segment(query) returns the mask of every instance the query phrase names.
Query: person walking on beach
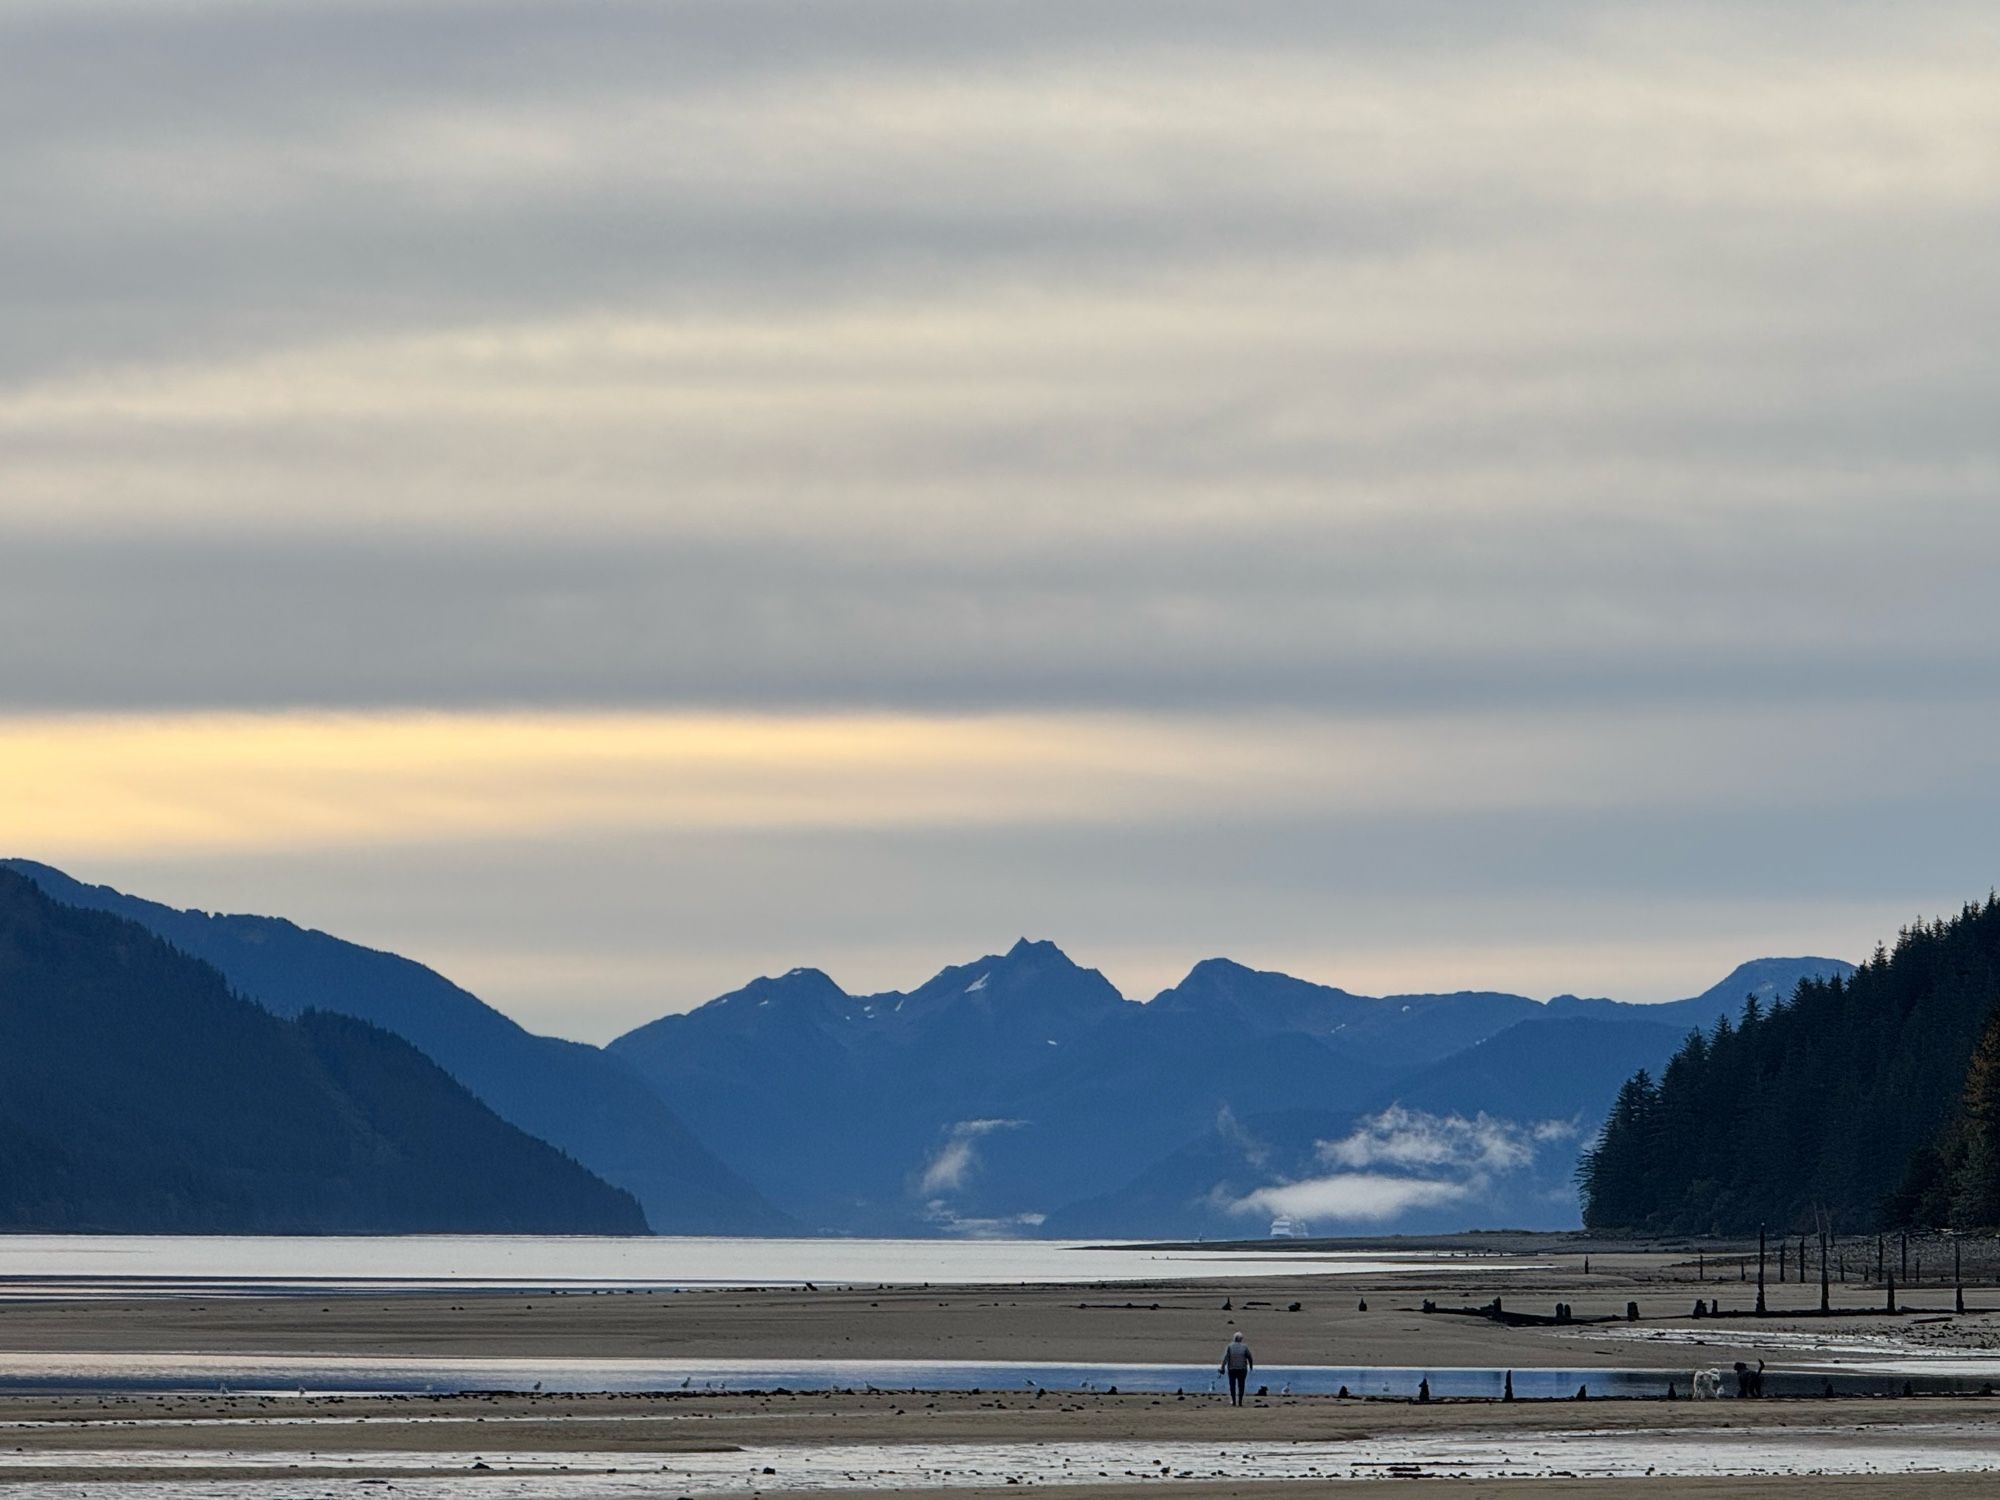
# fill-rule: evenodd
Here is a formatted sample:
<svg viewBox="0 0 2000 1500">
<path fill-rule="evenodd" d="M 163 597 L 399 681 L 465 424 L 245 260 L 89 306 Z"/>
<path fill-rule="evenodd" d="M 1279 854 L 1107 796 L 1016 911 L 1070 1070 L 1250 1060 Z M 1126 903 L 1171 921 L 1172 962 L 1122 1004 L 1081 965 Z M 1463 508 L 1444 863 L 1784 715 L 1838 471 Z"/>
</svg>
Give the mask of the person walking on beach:
<svg viewBox="0 0 2000 1500">
<path fill-rule="evenodd" d="M 1231 1404 L 1239 1407 L 1243 1405 L 1249 1372 L 1254 1367 L 1254 1357 L 1243 1333 L 1238 1330 L 1225 1349 L 1219 1369 L 1228 1379 Z"/>
</svg>

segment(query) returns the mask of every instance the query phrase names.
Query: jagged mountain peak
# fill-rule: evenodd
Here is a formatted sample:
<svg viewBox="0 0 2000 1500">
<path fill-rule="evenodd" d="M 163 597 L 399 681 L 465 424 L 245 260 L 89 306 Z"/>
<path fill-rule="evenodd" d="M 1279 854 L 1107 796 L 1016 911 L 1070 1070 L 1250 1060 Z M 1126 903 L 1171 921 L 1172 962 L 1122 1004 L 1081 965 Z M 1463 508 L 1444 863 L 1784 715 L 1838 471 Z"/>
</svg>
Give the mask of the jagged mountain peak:
<svg viewBox="0 0 2000 1500">
<path fill-rule="evenodd" d="M 990 954 L 968 963 L 949 966 L 910 992 L 873 997 L 879 1002 L 909 1001 L 928 1009 L 954 999 L 969 998 L 983 1002 L 1037 998 L 1124 1003 L 1123 997 L 1099 971 L 1076 964 L 1054 941 L 1021 938 L 1004 954 Z"/>
<path fill-rule="evenodd" d="M 1030 939 L 1023 936 L 1004 954 L 1003 961 L 1012 964 L 1050 965 L 1070 969 L 1081 968 L 1055 942 L 1045 939 Z"/>
</svg>

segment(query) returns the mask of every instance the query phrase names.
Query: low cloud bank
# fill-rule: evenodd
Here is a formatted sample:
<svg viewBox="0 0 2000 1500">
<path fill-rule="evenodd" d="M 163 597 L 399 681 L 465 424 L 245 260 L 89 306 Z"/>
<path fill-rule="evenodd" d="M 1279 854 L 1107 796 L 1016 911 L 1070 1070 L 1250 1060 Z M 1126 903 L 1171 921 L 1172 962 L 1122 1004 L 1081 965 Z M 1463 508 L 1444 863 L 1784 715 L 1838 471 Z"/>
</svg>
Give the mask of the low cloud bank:
<svg viewBox="0 0 2000 1500">
<path fill-rule="evenodd" d="M 1498 1179 L 1530 1169 L 1546 1147 L 1574 1145 L 1582 1130 L 1575 1120 L 1513 1121 L 1480 1113 L 1472 1117 L 1434 1114 L 1397 1105 L 1361 1121 L 1343 1138 L 1317 1142 L 1316 1158 L 1332 1172 L 1264 1186 L 1227 1203 L 1230 1212 L 1343 1222 L 1386 1222 L 1411 1211 L 1469 1201 L 1487 1193 Z"/>
<path fill-rule="evenodd" d="M 1412 1169 L 1452 1169 L 1495 1174 L 1521 1170 L 1532 1163 L 1540 1146 L 1576 1138 L 1578 1126 L 1568 1121 L 1523 1122 L 1492 1117 L 1482 1112 L 1472 1117 L 1431 1114 L 1397 1105 L 1365 1120 L 1348 1137 L 1319 1144 L 1319 1156 L 1330 1165 L 1354 1168 L 1389 1166 Z"/>
<path fill-rule="evenodd" d="M 1232 1212 L 1280 1214 L 1300 1218 L 1345 1221 L 1383 1221 L 1415 1208 L 1437 1206 L 1465 1198 L 1470 1189 L 1450 1182 L 1352 1173 L 1333 1175 L 1259 1189 L 1231 1205 Z"/>
<path fill-rule="evenodd" d="M 919 1181 L 919 1192 L 926 1197 L 960 1190 L 978 1165 L 976 1143 L 982 1137 L 996 1131 L 1021 1127 L 1026 1121 L 1005 1119 L 975 1119 L 957 1122 L 950 1127 L 947 1140 L 928 1163 Z"/>
</svg>

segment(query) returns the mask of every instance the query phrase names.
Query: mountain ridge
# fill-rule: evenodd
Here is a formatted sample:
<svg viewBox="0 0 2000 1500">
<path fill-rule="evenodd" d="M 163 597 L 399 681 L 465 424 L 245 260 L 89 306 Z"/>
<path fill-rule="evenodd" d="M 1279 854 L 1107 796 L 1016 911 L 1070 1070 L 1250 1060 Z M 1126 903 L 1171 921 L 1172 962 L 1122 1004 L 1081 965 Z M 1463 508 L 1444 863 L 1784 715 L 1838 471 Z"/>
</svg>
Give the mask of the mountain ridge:
<svg viewBox="0 0 2000 1500">
<path fill-rule="evenodd" d="M 1021 939 L 1005 952 L 946 967 L 910 990 L 853 995 L 818 968 L 765 977 L 691 1009 L 658 1017 L 608 1044 L 668 1097 L 693 1100 L 724 1160 L 815 1225 L 840 1232 L 898 1233 L 1065 1223 L 1064 1203 L 1119 1203 L 1120 1186 L 1145 1177 L 1180 1148 L 1250 1114 L 1344 1119 L 1401 1105 L 1403 1092 L 1435 1109 L 1452 1085 L 1574 1121 L 1578 1136 L 1593 1126 L 1632 1063 L 1664 1056 L 1733 983 L 1778 983 L 1771 975 L 1845 970 L 1840 960 L 1752 960 L 1701 995 L 1659 1006 L 1575 1000 L 1559 1005 L 1493 990 L 1373 997 L 1216 957 L 1200 960 L 1183 980 L 1143 1002 L 1127 1000 L 1096 970 L 1083 968 L 1052 943 Z M 1195 1193 L 1177 1204 L 1147 1204 L 1148 1233 L 1182 1210 L 1202 1217 Z M 1569 1185 L 1568 1162 L 1550 1163 L 1535 1191 Z M 1574 1221 L 1573 1197 L 1559 1210 L 1537 1210 Z"/>
<path fill-rule="evenodd" d="M 220 972 L 122 917 L 58 903 L 19 873 L 0 869 L 0 1227 L 21 1230 L 151 1233 L 382 1233 L 399 1232 L 642 1233 L 646 1224 L 637 1203 L 562 1153 L 505 1122 L 409 1043 L 363 1021 L 318 1010 L 281 1018 L 234 993 Z"/>
<path fill-rule="evenodd" d="M 567 1039 L 537 1036 L 436 972 L 406 957 L 355 944 L 282 917 L 183 910 L 82 881 L 33 860 L 0 860 L 63 904 L 121 915 L 221 970 L 238 992 L 277 1015 L 290 1017 L 314 1008 L 353 1016 L 408 1040 L 506 1120 L 538 1139 L 549 1142 L 638 1199 L 656 1232 L 781 1233 L 791 1222 L 715 1158 L 664 1099 L 602 1050 Z"/>
<path fill-rule="evenodd" d="M 182 912 L 26 862 L 9 862 L 72 903 L 120 912 L 222 969 L 241 992 L 281 1017 L 319 1008 L 357 1016 L 407 1038 L 502 1115 L 638 1196 L 657 1230 L 762 1233 L 787 1228 L 839 1233 L 1029 1232 L 1074 1221 L 1073 1205 L 1126 1206 L 1156 1231 L 1210 1229 L 1217 1185 L 1191 1179 L 1240 1148 L 1244 1120 L 1332 1121 L 1365 1134 L 1379 1117 L 1448 1136 L 1469 1117 L 1533 1135 L 1533 1165 L 1483 1184 L 1479 1201 L 1504 1214 L 1532 1188 L 1532 1212 L 1575 1221 L 1568 1162 L 1600 1118 L 1622 1070 L 1664 1059 L 1678 1039 L 1742 999 L 1852 967 L 1829 959 L 1752 959 L 1699 995 L 1654 1006 L 1562 995 L 1546 1002 L 1498 990 L 1370 996 L 1213 956 L 1146 1001 L 1129 999 L 1050 940 L 1021 937 L 1004 951 L 944 967 L 910 989 L 851 995 L 824 970 L 801 965 L 636 1027 L 602 1049 L 531 1033 L 424 966 L 279 919 Z M 1272 1137 L 1261 1191 L 1287 1188 L 1275 1163 L 1306 1172 L 1322 1142 Z"/>
</svg>

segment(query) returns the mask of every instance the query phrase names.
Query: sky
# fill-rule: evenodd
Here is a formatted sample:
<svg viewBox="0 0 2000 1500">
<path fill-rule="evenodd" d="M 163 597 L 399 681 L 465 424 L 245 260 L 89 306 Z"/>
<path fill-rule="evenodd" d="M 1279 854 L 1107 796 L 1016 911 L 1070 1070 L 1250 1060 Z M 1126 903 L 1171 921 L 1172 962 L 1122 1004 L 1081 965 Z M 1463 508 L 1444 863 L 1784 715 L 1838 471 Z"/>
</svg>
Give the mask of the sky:
<svg viewBox="0 0 2000 1500">
<path fill-rule="evenodd" d="M 2000 19 L 1984 5 L 1427 3 L 859 0 L 0 0 L 0 849 L 187 907 L 272 912 L 430 962 L 535 1029 L 594 1041 L 797 963 L 870 991 L 1042 936 L 1143 998 L 1216 953 L 1370 993 L 1472 987 L 1673 999 L 1764 953 L 1860 957 L 1906 922 L 1984 895 L 2000 877 L 2000 422 Z"/>
</svg>

